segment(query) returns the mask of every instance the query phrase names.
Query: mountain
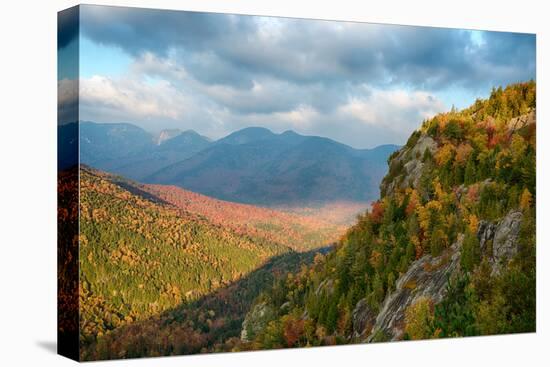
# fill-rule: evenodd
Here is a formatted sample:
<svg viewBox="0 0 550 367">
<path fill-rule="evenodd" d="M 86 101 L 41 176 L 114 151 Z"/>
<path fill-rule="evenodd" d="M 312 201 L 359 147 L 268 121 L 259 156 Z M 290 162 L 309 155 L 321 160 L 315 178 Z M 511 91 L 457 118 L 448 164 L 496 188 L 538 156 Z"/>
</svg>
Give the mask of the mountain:
<svg viewBox="0 0 550 367">
<path fill-rule="evenodd" d="M 529 332 L 534 332 L 536 327 L 536 170 L 536 86 L 533 81 L 494 89 L 487 100 L 478 100 L 469 108 L 440 114 L 424 122 L 401 149 L 391 155 L 389 172 L 381 182 L 381 196 L 346 233 L 332 251 L 324 256 L 318 255 L 312 265 L 275 282 L 255 300 L 243 323 L 240 342 L 231 350 L 242 350 L 309 346 Z"/>
<path fill-rule="evenodd" d="M 173 347 L 166 346 L 160 353 L 169 354 L 172 347 L 196 353 L 227 335 L 237 336 L 246 311 L 264 286 L 288 271 L 295 271 L 342 234 L 345 229 L 314 219 L 241 204 L 220 201 L 174 187 L 144 185 L 81 165 L 79 174 L 80 180 L 79 207 L 59 208 L 67 220 L 78 212 L 80 219 L 79 275 L 80 283 L 80 328 L 82 359 L 91 359 L 126 356 L 148 355 L 168 339 Z M 75 190 L 60 190 L 60 203 L 67 203 L 65 194 L 74 199 Z M 60 187 L 67 188 L 65 176 L 60 176 Z"/>
<path fill-rule="evenodd" d="M 80 122 L 80 162 L 103 170 L 123 175 L 132 179 L 140 180 L 162 168 L 190 157 L 210 144 L 210 140 L 191 130 L 182 132 L 178 130 L 163 130 L 157 138 L 144 130 L 131 124 Z M 75 135 L 70 131 L 76 129 L 76 123 L 59 127 L 60 145 L 64 147 L 70 146 L 66 140 Z"/>
<path fill-rule="evenodd" d="M 192 130 L 187 130 L 161 142 L 158 147 L 156 151 L 165 151 L 184 152 L 189 155 L 196 153 L 204 149 L 209 146 L 211 142 L 208 138 L 203 136 Z"/>
<path fill-rule="evenodd" d="M 194 131 L 163 130 L 157 138 L 135 125 L 127 124 L 81 122 L 79 131 L 80 137 L 80 162 L 105 171 L 122 175 L 142 182 L 173 185 L 223 200 L 274 207 L 318 207 L 323 205 L 348 202 L 352 207 L 359 203 L 364 207 L 378 195 L 378 183 L 387 170 L 387 157 L 399 147 L 392 145 L 385 145 L 372 149 L 355 149 L 327 138 L 300 135 L 292 131 L 276 134 L 265 128 L 249 127 L 235 132 L 214 142 Z M 75 136 L 74 130 L 79 128 L 74 124 L 59 126 L 59 146 L 69 149 L 72 145 L 68 141 Z M 64 162 L 62 157 L 70 155 L 60 154 L 60 165 L 64 167 L 76 162 Z"/>
<path fill-rule="evenodd" d="M 101 165 L 95 165 L 107 171 L 117 173 L 135 180 L 142 180 L 149 175 L 163 167 L 169 166 L 177 162 L 187 159 L 211 144 L 208 139 L 189 129 L 170 139 L 166 140 L 159 145 L 154 145 L 136 154 L 128 155 L 122 159 L 103 162 Z"/>
<path fill-rule="evenodd" d="M 58 140 L 57 144 L 58 154 L 58 170 L 60 171 L 69 169 L 78 165 L 79 146 L 78 141 L 78 123 L 70 123 L 58 126 Z"/>
<path fill-rule="evenodd" d="M 261 205 L 273 206 L 290 204 L 299 206 L 338 201 L 367 202 L 378 194 L 378 184 L 386 170 L 388 156 L 398 147 L 390 145 L 383 146 L 370 150 L 358 150 L 326 138 L 311 136 L 303 136 L 291 131 L 276 135 L 267 129 L 251 127 L 233 133 L 219 140 L 187 159 L 166 167 L 145 178 L 146 182 L 176 185 L 200 193 L 225 200 Z"/>
<path fill-rule="evenodd" d="M 259 127 L 248 127 L 235 132 L 219 140 L 218 143 L 221 144 L 239 145 L 262 141 L 277 139 L 277 135 L 273 133 L 268 129 Z"/>
<path fill-rule="evenodd" d="M 128 156 L 135 155 L 149 149 L 153 146 L 152 136 L 144 130 L 134 125 L 125 123 L 109 124 L 99 124 L 91 122 L 81 122 L 79 127 L 80 139 L 80 156 L 81 162 L 94 166 L 98 165 L 102 165 L 106 162 L 117 161 Z"/>
</svg>

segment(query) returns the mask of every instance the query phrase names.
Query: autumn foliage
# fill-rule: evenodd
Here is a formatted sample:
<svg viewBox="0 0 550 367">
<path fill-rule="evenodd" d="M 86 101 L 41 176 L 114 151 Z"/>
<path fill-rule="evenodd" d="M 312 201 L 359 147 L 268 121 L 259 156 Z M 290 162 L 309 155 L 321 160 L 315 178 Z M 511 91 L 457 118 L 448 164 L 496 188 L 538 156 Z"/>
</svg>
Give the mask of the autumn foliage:
<svg viewBox="0 0 550 367">
<path fill-rule="evenodd" d="M 535 330 L 535 225 L 536 177 L 535 170 L 536 138 L 535 134 L 536 88 L 534 81 L 494 89 L 488 99 L 476 101 L 472 106 L 461 111 L 454 109 L 425 121 L 401 150 L 389 158 L 389 171 L 381 185 L 381 198 L 373 203 L 370 209 L 361 215 L 338 243 L 335 250 L 283 282 L 277 282 L 259 298 L 279 312 L 264 331 L 259 333 L 253 343 L 245 345 L 254 348 L 269 348 L 282 346 L 264 342 L 274 335 L 285 335 L 287 342 L 295 343 L 302 331 L 287 321 L 290 315 L 301 315 L 310 333 L 304 331 L 305 345 L 329 345 L 363 341 L 365 336 L 358 337 L 352 331 L 351 316 L 361 307 L 365 315 L 376 315 L 412 262 L 425 256 L 438 257 L 443 261 L 449 261 L 451 244 L 460 247 L 460 275 L 448 282 L 446 297 L 436 304 L 430 297 L 419 297 L 406 311 L 403 323 L 403 339 L 418 339 L 531 331 Z M 520 251 L 499 274 L 491 271 L 492 243 L 481 245 L 478 236 L 481 227 L 497 223 L 511 211 L 521 211 L 523 216 L 518 240 Z M 409 167 L 421 168 L 420 178 L 410 177 Z M 414 148 L 422 138 L 427 149 L 415 153 Z M 371 335 L 373 341 L 386 341 L 388 336 L 381 334 Z M 400 285 L 413 293 L 417 285 L 412 282 Z M 364 326 L 367 336 L 373 322 Z"/>
</svg>

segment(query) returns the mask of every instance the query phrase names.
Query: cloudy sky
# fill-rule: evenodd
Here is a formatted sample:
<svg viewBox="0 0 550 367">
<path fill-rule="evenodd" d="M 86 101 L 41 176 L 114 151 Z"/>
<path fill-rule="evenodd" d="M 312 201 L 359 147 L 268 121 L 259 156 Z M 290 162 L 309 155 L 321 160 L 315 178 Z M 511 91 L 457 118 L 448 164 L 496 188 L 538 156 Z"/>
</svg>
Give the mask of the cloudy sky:
<svg viewBox="0 0 550 367">
<path fill-rule="evenodd" d="M 70 90 L 78 76 L 80 91 L 80 119 L 99 122 L 130 122 L 154 133 L 165 128 L 193 129 L 212 138 L 218 138 L 246 126 L 264 126 L 277 133 L 290 129 L 303 134 L 326 136 L 358 148 L 367 148 L 386 143 L 403 144 L 412 131 L 425 119 L 454 105 L 460 108 L 468 106 L 478 97 L 486 97 L 492 87 L 535 78 L 535 36 L 526 34 L 296 19 L 93 6 L 81 6 L 80 31 L 77 23 L 61 21 L 62 32 L 58 36 L 60 102 L 70 105 Z M 80 71 L 66 67 L 66 60 L 80 48 Z"/>
</svg>

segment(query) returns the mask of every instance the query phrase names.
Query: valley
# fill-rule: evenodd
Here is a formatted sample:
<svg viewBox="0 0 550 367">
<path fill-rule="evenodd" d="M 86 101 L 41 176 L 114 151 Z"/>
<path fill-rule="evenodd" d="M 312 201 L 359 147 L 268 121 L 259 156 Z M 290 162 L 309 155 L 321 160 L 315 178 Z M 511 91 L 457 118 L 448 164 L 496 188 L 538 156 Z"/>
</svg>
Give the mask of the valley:
<svg viewBox="0 0 550 367">
<path fill-rule="evenodd" d="M 221 201 L 175 187 L 156 185 L 145 185 L 85 166 L 80 167 L 80 312 L 80 331 L 82 352 L 85 359 L 99 358 L 110 353 L 104 346 L 110 335 L 118 337 L 123 333 L 125 342 L 137 347 L 130 335 L 141 328 L 159 327 L 159 315 L 169 316 L 179 313 L 178 320 L 184 321 L 185 339 L 173 341 L 176 346 L 190 352 L 213 347 L 223 339 L 221 335 L 238 336 L 241 322 L 250 303 L 265 285 L 282 275 L 312 261 L 315 254 L 326 252 L 345 230 L 345 226 L 332 224 L 312 216 L 302 216 L 254 206 Z M 172 335 L 172 328 L 163 331 Z"/>
</svg>

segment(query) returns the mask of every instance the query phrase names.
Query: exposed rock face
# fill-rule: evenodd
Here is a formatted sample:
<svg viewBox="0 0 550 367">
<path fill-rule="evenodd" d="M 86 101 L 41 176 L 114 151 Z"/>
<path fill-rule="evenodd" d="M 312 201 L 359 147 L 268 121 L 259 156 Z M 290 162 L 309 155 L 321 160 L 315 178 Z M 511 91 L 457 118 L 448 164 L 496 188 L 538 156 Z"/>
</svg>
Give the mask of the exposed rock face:
<svg viewBox="0 0 550 367">
<path fill-rule="evenodd" d="M 492 242 L 494 237 L 496 225 L 493 223 L 482 220 L 479 223 L 477 235 L 482 253 L 486 253 L 488 250 L 488 246 L 492 246 Z"/>
<path fill-rule="evenodd" d="M 412 146 L 411 153 L 412 155 L 416 155 L 418 154 L 423 155 L 426 149 L 429 149 L 433 154 L 437 148 L 437 144 L 434 139 L 429 136 L 425 134 L 422 134 L 413 148 Z"/>
<path fill-rule="evenodd" d="M 331 279 L 325 279 L 320 283 L 315 292 L 315 295 L 319 295 L 322 293 L 320 292 L 325 292 L 330 295 L 334 292 L 334 281 Z"/>
<path fill-rule="evenodd" d="M 445 253 L 438 257 L 427 255 L 413 262 L 406 273 L 399 278 L 396 284 L 396 290 L 387 295 L 375 320 L 374 327 L 369 335 L 369 322 L 372 312 L 366 308 L 366 302 L 360 301 L 353 312 L 353 323 L 354 337 L 363 337 L 368 334 L 366 341 L 370 342 L 379 337 L 380 332 L 384 335 L 383 339 L 398 340 L 403 336 L 405 312 L 408 307 L 421 297 L 428 297 L 436 304 L 442 301 L 446 294 L 447 288 L 447 280 L 460 272 L 460 259 L 463 236 L 462 234 L 458 239 Z M 497 223 L 480 221 L 477 234 L 482 252 L 486 253 L 490 251 L 490 258 L 493 276 L 498 274 L 503 266 L 518 252 L 518 239 L 522 217 L 522 212 L 514 210 L 510 212 Z"/>
<path fill-rule="evenodd" d="M 518 251 L 518 240 L 523 214 L 519 211 L 510 211 L 503 219 L 497 223 L 489 223 L 484 221 L 480 222 L 478 233 L 480 244 L 482 251 L 488 251 L 487 246 L 492 242 L 492 248 L 490 260 L 493 274 L 498 274 L 502 266 L 512 258 Z"/>
<path fill-rule="evenodd" d="M 261 302 L 253 307 L 250 312 L 246 316 L 244 321 L 243 321 L 241 333 L 241 340 L 247 342 L 252 340 L 255 336 L 255 335 L 266 327 L 267 321 L 272 319 L 275 313 L 273 309 L 264 302 Z"/>
<path fill-rule="evenodd" d="M 284 303 L 280 306 L 280 310 L 284 312 L 288 310 L 290 307 L 290 302 L 288 301 Z"/>
<path fill-rule="evenodd" d="M 516 254 L 518 249 L 517 243 L 522 217 L 522 212 L 511 212 L 501 221 L 496 229 L 493 244 L 493 258 L 497 261 L 508 260 Z"/>
<path fill-rule="evenodd" d="M 381 333 L 385 335 L 384 339 L 397 340 L 403 336 L 405 312 L 408 307 L 421 297 L 428 297 L 435 303 L 442 301 L 446 293 L 448 279 L 456 274 L 460 269 L 460 251 L 464 236 L 460 236 L 458 240 L 446 251 L 440 257 L 434 257 L 427 255 L 413 262 L 406 273 L 399 278 L 396 284 L 396 290 L 388 295 L 382 305 L 371 334 L 367 337 L 367 342 L 371 341 Z"/>
<path fill-rule="evenodd" d="M 536 111 L 534 108 L 533 110 L 526 114 L 517 117 L 510 120 L 507 124 L 507 126 L 511 133 L 524 127 L 536 123 Z"/>
<path fill-rule="evenodd" d="M 362 338 L 369 333 L 373 326 L 376 318 L 376 314 L 369 306 L 366 301 L 366 299 L 361 299 L 356 305 L 352 313 L 352 321 L 353 331 L 352 338 L 356 339 L 358 338 Z"/>
<path fill-rule="evenodd" d="M 437 150 L 437 144 L 435 140 L 426 134 L 422 134 L 412 148 L 403 148 L 392 161 L 391 164 L 394 165 L 403 164 L 404 173 L 394 179 L 385 186 L 385 195 L 390 195 L 397 189 L 404 189 L 408 187 L 418 188 L 424 165 L 422 158 L 427 148 L 432 154 Z"/>
</svg>

